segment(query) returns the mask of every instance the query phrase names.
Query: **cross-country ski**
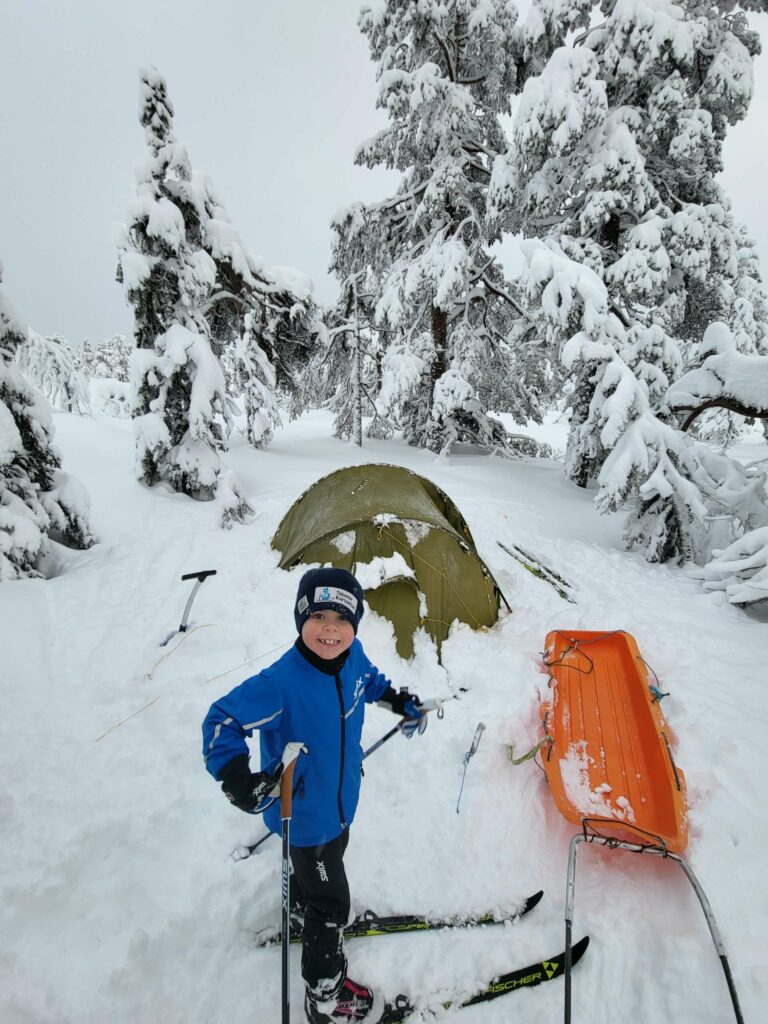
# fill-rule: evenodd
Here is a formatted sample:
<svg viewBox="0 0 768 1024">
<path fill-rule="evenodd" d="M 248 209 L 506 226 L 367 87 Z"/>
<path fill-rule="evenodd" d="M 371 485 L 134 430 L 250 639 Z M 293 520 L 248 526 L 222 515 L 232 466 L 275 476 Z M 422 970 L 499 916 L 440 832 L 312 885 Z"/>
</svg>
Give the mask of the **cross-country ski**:
<svg viewBox="0 0 768 1024">
<path fill-rule="evenodd" d="M 484 987 L 471 996 L 461 996 L 455 999 L 442 1000 L 434 1007 L 425 1006 L 424 1009 L 446 1010 L 459 1009 L 494 1000 L 504 995 L 525 989 L 532 988 L 561 977 L 565 969 L 565 952 L 557 955 L 496 976 Z M 405 1024 L 417 1011 L 418 1007 L 404 996 L 399 996 L 396 1000 L 386 1006 L 377 1024 Z M 583 956 L 589 944 L 589 937 L 585 936 L 572 946 L 572 965 L 577 964 Z"/>
<path fill-rule="evenodd" d="M 543 895 L 543 891 L 539 891 L 526 899 L 520 907 L 513 913 L 491 911 L 480 915 L 433 917 L 415 914 L 380 916 L 369 910 L 356 917 L 353 922 L 344 928 L 344 939 L 360 938 L 404 934 L 427 931 L 481 927 L 491 925 L 506 925 L 514 923 L 527 914 L 538 905 Z M 276 933 L 262 933 L 257 936 L 257 945 L 264 946 L 274 945 L 280 942 L 280 935 Z M 290 937 L 292 943 L 300 943 L 302 933 L 301 924 L 292 922 Z"/>
</svg>

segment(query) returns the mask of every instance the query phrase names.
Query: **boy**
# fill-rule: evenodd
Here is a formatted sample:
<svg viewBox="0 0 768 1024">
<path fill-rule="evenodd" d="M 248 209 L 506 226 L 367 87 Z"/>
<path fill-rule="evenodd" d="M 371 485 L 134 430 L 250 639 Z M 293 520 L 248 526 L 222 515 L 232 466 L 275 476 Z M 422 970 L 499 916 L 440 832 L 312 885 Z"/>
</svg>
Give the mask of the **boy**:
<svg viewBox="0 0 768 1024">
<path fill-rule="evenodd" d="M 293 615 L 299 635 L 294 647 L 273 664 L 212 705 L 203 725 L 203 749 L 207 770 L 222 783 L 222 791 L 235 806 L 248 813 L 258 812 L 280 777 L 276 771 L 286 742 L 301 741 L 309 750 L 296 763 L 291 834 L 292 887 L 304 909 L 302 972 L 306 987 L 305 1010 L 310 1024 L 375 1024 L 383 1009 L 383 999 L 348 977 L 342 932 L 350 917 L 350 897 L 343 859 L 359 796 L 362 760 L 361 736 L 365 703 L 377 702 L 409 720 L 402 731 L 409 736 L 427 725 L 418 697 L 405 691 L 395 692 L 390 683 L 368 660 L 356 635 L 363 612 L 363 589 L 352 574 L 343 569 L 322 568 L 308 571 L 300 581 Z M 251 773 L 245 737 L 260 730 L 261 771 Z M 264 821 L 272 832 L 281 832 L 279 800 L 264 810 Z"/>
</svg>

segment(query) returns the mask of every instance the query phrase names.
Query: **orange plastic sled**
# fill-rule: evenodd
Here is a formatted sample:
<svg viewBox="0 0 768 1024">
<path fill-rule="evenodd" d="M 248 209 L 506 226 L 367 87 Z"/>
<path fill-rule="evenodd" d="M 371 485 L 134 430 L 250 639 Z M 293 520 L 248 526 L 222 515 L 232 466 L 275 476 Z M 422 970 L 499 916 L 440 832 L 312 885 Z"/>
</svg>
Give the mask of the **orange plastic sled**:
<svg viewBox="0 0 768 1024">
<path fill-rule="evenodd" d="M 584 827 L 587 823 L 621 840 L 637 843 L 638 831 L 646 833 L 672 854 L 684 851 L 688 840 L 685 778 L 673 761 L 667 725 L 659 703 L 649 687 L 657 681 L 642 658 L 634 638 L 624 631 L 600 632 L 554 630 L 546 636 L 545 663 L 550 673 L 549 689 L 541 709 L 548 741 L 542 748 L 542 759 L 554 799 L 560 813 L 570 822 Z"/>
</svg>

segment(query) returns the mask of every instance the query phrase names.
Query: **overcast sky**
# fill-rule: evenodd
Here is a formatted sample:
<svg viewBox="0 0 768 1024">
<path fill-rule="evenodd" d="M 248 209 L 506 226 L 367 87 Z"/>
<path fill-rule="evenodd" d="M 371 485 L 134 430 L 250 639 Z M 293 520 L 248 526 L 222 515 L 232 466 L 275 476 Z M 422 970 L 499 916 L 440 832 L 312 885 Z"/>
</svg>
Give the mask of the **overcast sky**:
<svg viewBox="0 0 768 1024">
<path fill-rule="evenodd" d="M 207 172 L 250 252 L 272 265 L 290 265 L 310 275 L 321 302 L 335 298 L 335 284 L 327 275 L 331 216 L 343 204 L 386 196 L 398 179 L 394 174 L 355 167 L 351 161 L 356 146 L 385 123 L 375 107 L 376 83 L 365 40 L 355 25 L 360 0 L 0 0 L 0 249 L 6 293 L 27 323 L 40 333 L 61 333 L 74 344 L 131 331 L 131 316 L 114 277 L 113 223 L 122 221 L 135 190 L 134 169 L 147 153 L 138 119 L 138 68 L 152 63 L 165 75 L 176 112 L 177 139 L 186 145 L 194 170 Z M 725 181 L 738 217 L 747 223 L 759 244 L 764 277 L 768 275 L 768 53 L 757 61 L 755 98 L 748 120 L 733 129 L 727 143 Z M 768 51 L 768 14 L 754 17 Z"/>
</svg>

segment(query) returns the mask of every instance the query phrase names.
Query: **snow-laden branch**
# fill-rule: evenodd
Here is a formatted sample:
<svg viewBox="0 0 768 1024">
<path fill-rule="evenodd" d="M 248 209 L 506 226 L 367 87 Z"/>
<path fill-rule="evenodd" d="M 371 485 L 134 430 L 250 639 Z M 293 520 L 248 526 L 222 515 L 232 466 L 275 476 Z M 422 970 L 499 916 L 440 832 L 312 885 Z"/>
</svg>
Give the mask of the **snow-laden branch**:
<svg viewBox="0 0 768 1024">
<path fill-rule="evenodd" d="M 724 549 L 714 551 L 714 558 L 705 566 L 695 571 L 695 577 L 702 580 L 704 590 L 725 592 L 731 604 L 742 606 L 768 601 L 768 527 L 762 527 L 748 532 Z"/>
<path fill-rule="evenodd" d="M 705 356 L 701 366 L 688 371 L 672 384 L 667 393 L 666 402 L 674 412 L 688 414 L 682 425 L 684 432 L 705 409 L 719 407 L 749 417 L 768 419 L 768 356 L 744 355 L 735 349 L 730 329 L 724 323 L 716 322 L 707 327 L 699 354 Z"/>
</svg>

